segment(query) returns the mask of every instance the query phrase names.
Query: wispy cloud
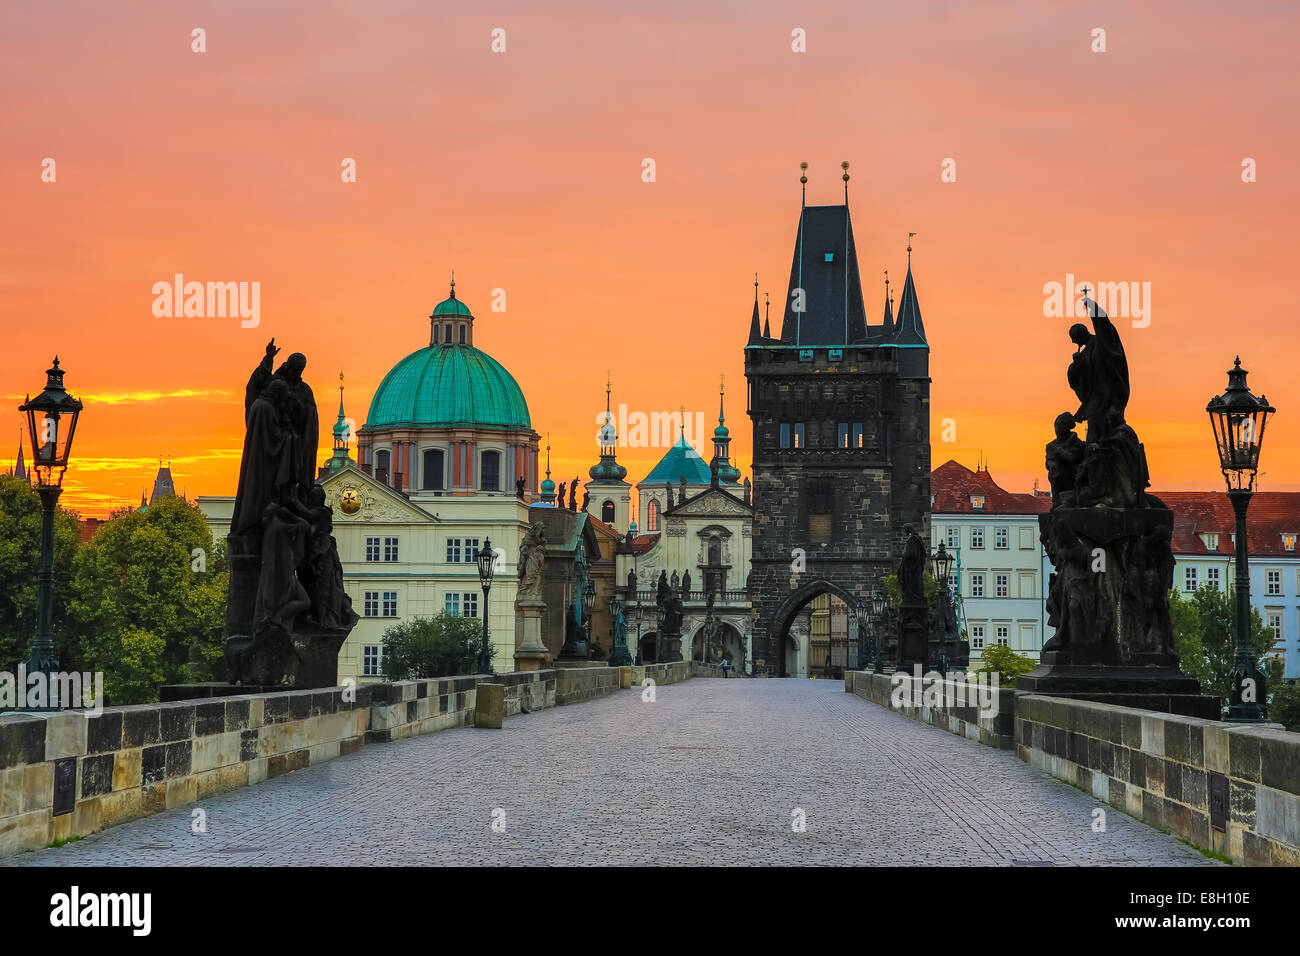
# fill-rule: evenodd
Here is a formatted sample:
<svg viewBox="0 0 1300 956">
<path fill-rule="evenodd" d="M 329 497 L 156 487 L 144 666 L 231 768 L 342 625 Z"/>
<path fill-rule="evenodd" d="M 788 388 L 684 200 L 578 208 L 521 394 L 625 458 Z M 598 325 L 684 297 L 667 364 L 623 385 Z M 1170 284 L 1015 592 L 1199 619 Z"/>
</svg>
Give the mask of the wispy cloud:
<svg viewBox="0 0 1300 956">
<path fill-rule="evenodd" d="M 126 390 L 113 390 L 96 393 L 83 393 L 78 396 L 82 401 L 88 403 L 114 405 L 139 404 L 176 399 L 201 398 L 234 398 L 236 393 L 226 389 L 207 389 L 203 390 L 181 389 L 170 391 Z M 21 394 L 8 394 L 3 397 L 7 400 L 23 400 L 25 396 Z"/>
</svg>

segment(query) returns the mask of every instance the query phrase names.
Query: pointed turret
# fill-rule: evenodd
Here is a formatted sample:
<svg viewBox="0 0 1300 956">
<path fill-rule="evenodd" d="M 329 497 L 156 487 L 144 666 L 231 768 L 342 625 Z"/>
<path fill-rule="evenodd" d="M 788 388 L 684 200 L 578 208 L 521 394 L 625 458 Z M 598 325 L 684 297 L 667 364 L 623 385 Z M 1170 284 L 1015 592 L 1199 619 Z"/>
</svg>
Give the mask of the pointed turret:
<svg viewBox="0 0 1300 956">
<path fill-rule="evenodd" d="M 344 376 L 341 370 L 339 376 L 339 384 L 340 400 L 337 420 L 332 430 L 333 436 L 333 453 L 323 469 L 326 474 L 332 474 L 351 464 L 349 452 L 351 433 L 351 427 L 345 414 L 343 396 L 344 387 L 343 382 Z"/>
<path fill-rule="evenodd" d="M 891 338 L 894 331 L 894 320 L 892 302 L 892 295 L 888 275 L 888 270 L 885 270 L 885 303 L 882 323 L 884 330 L 886 339 Z"/>
<path fill-rule="evenodd" d="M 757 289 L 757 281 L 755 285 L 756 288 L 751 321 L 749 336 L 747 344 L 751 345 L 760 343 L 763 337 L 760 327 L 760 319 Z"/>
<path fill-rule="evenodd" d="M 720 399 L 718 425 L 714 433 L 714 456 L 710 463 L 711 483 L 733 485 L 739 481 L 740 471 L 729 463 L 729 446 L 730 442 L 729 431 L 725 424 L 724 400 L 725 396 L 725 383 L 720 380 Z"/>
<path fill-rule="evenodd" d="M 163 466 L 160 461 L 159 467 L 148 503 L 151 507 L 164 497 L 175 497 L 174 481 L 169 466 Z"/>
<path fill-rule="evenodd" d="M 550 454 L 551 448 L 548 434 L 547 453 L 547 464 L 545 472 L 546 477 L 541 483 L 541 500 L 540 504 L 544 506 L 556 507 L 556 484 L 550 477 L 551 472 L 550 463 Z"/>
<path fill-rule="evenodd" d="M 914 284 L 911 266 L 911 256 L 912 248 L 909 238 L 908 253 L 908 270 L 903 290 L 900 298 L 894 342 L 899 345 L 915 345 L 924 346 L 928 345 Z"/>
<path fill-rule="evenodd" d="M 763 336 L 766 340 L 771 338 L 770 323 L 770 293 L 765 293 L 765 308 L 764 319 Z"/>
<path fill-rule="evenodd" d="M 16 462 L 12 474 L 16 478 L 27 481 L 28 477 L 25 464 L 23 445 L 20 438 Z"/>
</svg>

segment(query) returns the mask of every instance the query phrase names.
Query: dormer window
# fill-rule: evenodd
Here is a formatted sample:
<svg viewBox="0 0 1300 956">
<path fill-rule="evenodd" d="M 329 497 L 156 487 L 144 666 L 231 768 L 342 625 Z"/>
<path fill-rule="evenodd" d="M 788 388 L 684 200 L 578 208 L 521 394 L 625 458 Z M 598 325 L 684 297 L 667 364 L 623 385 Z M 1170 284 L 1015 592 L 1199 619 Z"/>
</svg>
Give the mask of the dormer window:
<svg viewBox="0 0 1300 956">
<path fill-rule="evenodd" d="M 1284 550 L 1290 552 L 1296 551 L 1295 550 L 1297 535 L 1294 533 L 1284 533 L 1282 536 Z"/>
<path fill-rule="evenodd" d="M 972 510 L 981 511 L 985 508 L 985 496 L 981 495 L 971 495 L 970 498 Z"/>
<path fill-rule="evenodd" d="M 1201 538 L 1206 549 L 1210 551 L 1217 551 L 1219 546 L 1218 541 L 1219 535 L 1216 533 L 1202 533 Z"/>
</svg>

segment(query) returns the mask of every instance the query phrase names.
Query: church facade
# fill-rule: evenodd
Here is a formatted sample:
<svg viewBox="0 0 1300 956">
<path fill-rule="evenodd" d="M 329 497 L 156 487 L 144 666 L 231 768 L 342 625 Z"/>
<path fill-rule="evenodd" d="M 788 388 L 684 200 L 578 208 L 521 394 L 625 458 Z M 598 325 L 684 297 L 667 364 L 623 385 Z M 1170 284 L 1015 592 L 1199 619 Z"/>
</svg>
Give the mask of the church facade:
<svg viewBox="0 0 1300 956">
<path fill-rule="evenodd" d="M 882 323 L 868 324 L 848 204 L 846 167 L 844 205 L 802 206 L 797 226 L 786 306 L 778 335 L 761 326 L 756 296 L 745 353 L 749 413 L 753 426 L 753 554 L 749 593 L 754 612 L 752 641 L 755 672 L 786 677 L 796 659 L 790 629 L 818 595 L 830 594 L 854 609 L 864 605 L 895 569 L 909 523 L 925 541 L 929 536 L 930 488 L 929 349 L 912 272 L 909 240 L 907 273 L 896 316 L 887 290 Z"/>
</svg>

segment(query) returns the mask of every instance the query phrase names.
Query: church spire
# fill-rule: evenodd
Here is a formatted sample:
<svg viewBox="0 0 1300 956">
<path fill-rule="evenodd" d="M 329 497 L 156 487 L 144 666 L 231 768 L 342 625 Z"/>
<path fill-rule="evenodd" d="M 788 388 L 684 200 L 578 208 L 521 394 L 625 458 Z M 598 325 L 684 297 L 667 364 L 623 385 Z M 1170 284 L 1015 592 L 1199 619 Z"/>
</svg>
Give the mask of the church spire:
<svg viewBox="0 0 1300 956">
<path fill-rule="evenodd" d="M 888 270 L 884 270 L 885 282 L 885 301 L 883 321 L 883 325 L 886 335 L 889 336 L 893 334 L 894 320 L 892 306 L 892 294 L 890 288 L 890 284 Z"/>
<path fill-rule="evenodd" d="M 760 329 L 759 319 L 758 286 L 759 285 L 757 273 L 755 273 L 755 295 L 750 328 L 748 342 L 749 345 L 757 344 L 761 341 L 762 335 Z"/>
<path fill-rule="evenodd" d="M 551 478 L 550 456 L 551 448 L 549 434 L 548 432 L 546 449 L 547 451 L 546 468 L 545 473 L 546 477 L 541 483 L 541 502 L 546 505 L 556 506 L 556 484 Z"/>
<path fill-rule="evenodd" d="M 627 469 L 616 461 L 618 435 L 611 411 L 611 377 L 607 370 L 605 422 L 599 432 L 598 439 L 600 450 L 600 461 L 588 471 L 593 482 L 622 482 L 627 474 Z"/>
<path fill-rule="evenodd" d="M 340 397 L 337 421 L 333 427 L 333 455 L 326 465 L 327 473 L 332 474 L 351 463 L 349 452 L 351 433 L 351 427 L 345 413 L 343 396 L 344 388 L 344 374 L 341 370 L 338 376 Z"/>
<path fill-rule="evenodd" d="M 735 484 L 739 479 L 741 472 L 729 463 L 729 450 L 730 440 L 729 431 L 725 424 L 725 376 L 720 375 L 718 425 L 714 433 L 714 455 L 710 462 L 711 482 L 715 484 Z"/>
</svg>

